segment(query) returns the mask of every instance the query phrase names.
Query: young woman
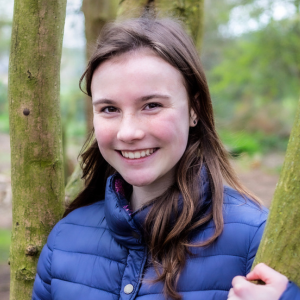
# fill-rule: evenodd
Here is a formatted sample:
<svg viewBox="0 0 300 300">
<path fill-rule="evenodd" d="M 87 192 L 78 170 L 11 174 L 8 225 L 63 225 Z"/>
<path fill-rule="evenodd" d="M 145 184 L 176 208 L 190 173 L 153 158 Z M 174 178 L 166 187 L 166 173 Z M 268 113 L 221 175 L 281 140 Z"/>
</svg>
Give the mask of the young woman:
<svg viewBox="0 0 300 300">
<path fill-rule="evenodd" d="M 249 272 L 261 238 L 268 213 L 239 182 L 230 165 L 227 154 L 217 135 L 214 122 L 212 105 L 206 80 L 194 45 L 179 23 L 170 19 L 141 18 L 109 25 L 103 32 L 81 80 L 85 79 L 87 93 L 92 99 L 94 110 L 94 135 L 82 155 L 83 178 L 87 181 L 85 189 L 68 207 L 62 220 L 54 227 L 40 256 L 33 293 L 33 300 L 52 300 L 137 299 L 141 300 L 156 299 L 219 299 L 227 299 L 232 279 L 238 275 L 244 276 Z M 224 182 L 232 187 L 224 186 Z"/>
</svg>

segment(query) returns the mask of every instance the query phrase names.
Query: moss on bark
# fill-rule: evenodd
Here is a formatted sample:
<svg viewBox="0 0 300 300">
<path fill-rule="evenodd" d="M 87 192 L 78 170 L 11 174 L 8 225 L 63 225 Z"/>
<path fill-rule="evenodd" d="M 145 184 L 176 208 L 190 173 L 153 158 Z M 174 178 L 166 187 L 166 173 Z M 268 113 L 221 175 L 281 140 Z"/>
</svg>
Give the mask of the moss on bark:
<svg viewBox="0 0 300 300">
<path fill-rule="evenodd" d="M 118 19 L 124 19 L 135 18 L 139 17 L 144 14 L 145 8 L 146 6 L 147 8 L 148 3 L 153 1 L 147 0 L 121 0 L 119 6 L 117 14 Z"/>
<path fill-rule="evenodd" d="M 12 240 L 10 257 L 11 273 L 11 285 L 10 300 L 16 300 L 31 299 L 32 286 L 34 279 L 39 254 L 51 229 L 63 214 L 64 187 L 61 128 L 59 98 L 60 86 L 60 65 L 66 5 L 66 0 L 57 0 L 53 1 L 43 0 L 14 0 L 14 12 L 9 70 L 10 133 L 11 141 L 11 168 L 13 203 L 13 217 Z"/>
<path fill-rule="evenodd" d="M 300 266 L 300 228 L 299 224 L 300 216 L 299 198 L 300 192 L 300 101 L 299 104 L 294 125 L 292 129 L 284 162 L 279 181 L 276 188 L 265 230 L 253 267 L 258 263 L 263 262 L 285 275 L 300 287 L 300 278 L 299 274 Z"/>
<path fill-rule="evenodd" d="M 193 39 L 198 51 L 200 52 L 201 45 L 203 36 L 204 18 L 204 0 L 184 0 L 186 1 L 179 0 L 175 0 L 171 1 L 167 0 L 155 0 L 155 6 L 157 11 L 163 16 L 174 16 L 180 18 L 184 23 L 188 32 Z"/>
<path fill-rule="evenodd" d="M 198 51 L 200 52 L 201 45 L 203 36 L 204 18 L 204 0 L 184 0 L 186 1 L 178 0 L 122 0 L 119 7 L 118 14 L 118 18 L 126 19 L 127 18 L 139 17 L 149 10 L 156 14 L 163 17 L 164 16 L 175 17 L 179 18 L 183 21 L 186 26 L 187 30 L 193 39 L 196 45 Z"/>
</svg>

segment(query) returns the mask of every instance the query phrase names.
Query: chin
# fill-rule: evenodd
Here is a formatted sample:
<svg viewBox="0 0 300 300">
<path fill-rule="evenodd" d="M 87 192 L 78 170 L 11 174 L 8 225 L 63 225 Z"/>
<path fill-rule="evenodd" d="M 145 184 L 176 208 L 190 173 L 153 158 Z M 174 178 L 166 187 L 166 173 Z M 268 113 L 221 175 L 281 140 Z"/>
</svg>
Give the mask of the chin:
<svg viewBox="0 0 300 300">
<path fill-rule="evenodd" d="M 147 186 L 151 184 L 155 181 L 155 179 L 150 177 L 151 176 L 130 176 L 130 175 L 128 176 L 124 175 L 124 176 L 121 174 L 124 180 L 128 183 L 133 186 L 141 187 L 143 186 Z"/>
</svg>

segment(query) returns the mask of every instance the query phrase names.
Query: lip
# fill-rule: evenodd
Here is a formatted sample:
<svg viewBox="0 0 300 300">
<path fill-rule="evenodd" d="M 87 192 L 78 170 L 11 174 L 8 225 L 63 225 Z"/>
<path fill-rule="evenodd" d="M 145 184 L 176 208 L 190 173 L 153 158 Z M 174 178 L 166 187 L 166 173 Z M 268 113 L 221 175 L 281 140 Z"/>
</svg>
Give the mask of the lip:
<svg viewBox="0 0 300 300">
<path fill-rule="evenodd" d="M 119 152 L 124 151 L 131 152 L 140 151 L 144 151 L 148 149 L 160 149 L 157 147 L 147 147 L 149 148 L 134 149 L 117 149 L 115 150 Z"/>
<path fill-rule="evenodd" d="M 149 148 L 143 148 L 145 149 L 137 150 L 115 150 L 119 155 L 122 159 L 128 163 L 140 163 L 145 161 L 149 159 L 155 155 L 158 151 L 161 148 L 150 148 L 152 149 L 156 149 L 151 155 L 143 157 L 132 159 L 124 157 L 121 153 L 121 151 L 127 151 L 131 152 L 138 151 L 142 151 L 146 149 L 151 149 Z"/>
</svg>

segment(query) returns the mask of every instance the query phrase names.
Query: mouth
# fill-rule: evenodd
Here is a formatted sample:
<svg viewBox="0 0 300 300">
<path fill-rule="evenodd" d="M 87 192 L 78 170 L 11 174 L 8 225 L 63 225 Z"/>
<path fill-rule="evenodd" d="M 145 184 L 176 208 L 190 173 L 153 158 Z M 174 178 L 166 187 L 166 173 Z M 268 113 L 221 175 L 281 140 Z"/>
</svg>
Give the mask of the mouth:
<svg viewBox="0 0 300 300">
<path fill-rule="evenodd" d="M 150 156 L 159 149 L 157 148 L 148 148 L 150 149 L 146 149 L 135 151 L 129 151 L 121 150 L 123 151 L 118 151 L 122 156 L 128 159 L 133 159 L 131 160 L 138 159 Z"/>
</svg>

